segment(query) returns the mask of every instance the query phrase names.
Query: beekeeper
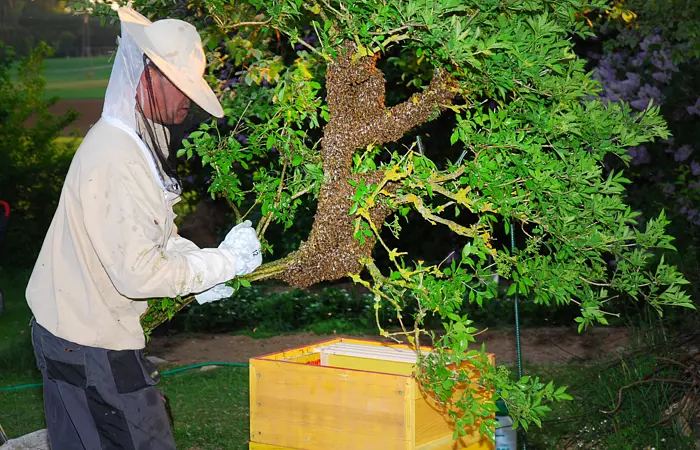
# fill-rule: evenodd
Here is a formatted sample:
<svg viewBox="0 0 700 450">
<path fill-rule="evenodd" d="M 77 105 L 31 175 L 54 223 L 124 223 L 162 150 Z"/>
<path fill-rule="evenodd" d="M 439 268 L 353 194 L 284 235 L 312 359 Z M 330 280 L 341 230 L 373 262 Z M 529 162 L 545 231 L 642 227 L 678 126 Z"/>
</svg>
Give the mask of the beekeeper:
<svg viewBox="0 0 700 450">
<path fill-rule="evenodd" d="M 233 293 L 224 283 L 239 275 L 250 273 L 261 264 L 260 244 L 249 221 L 234 227 L 217 249 L 201 249 L 176 233 L 173 208 L 182 190 L 168 157 L 174 146 L 170 140 L 169 127 L 183 123 L 193 102 L 214 117 L 223 117 L 223 109 L 203 77 L 206 61 L 201 40 L 195 28 L 184 21 L 167 19 L 152 22 L 130 8 L 120 8 L 121 36 L 108 87 L 101 119 L 90 130 L 77 151 L 67 175 L 57 209 L 25 293 L 33 315 L 32 336 L 37 362 L 43 376 L 46 419 L 52 449 L 171 449 L 176 448 L 161 394 L 157 388 L 158 374 L 144 356 L 145 337 L 139 319 L 147 307 L 146 299 L 196 293 L 200 303 L 218 300 Z"/>
</svg>

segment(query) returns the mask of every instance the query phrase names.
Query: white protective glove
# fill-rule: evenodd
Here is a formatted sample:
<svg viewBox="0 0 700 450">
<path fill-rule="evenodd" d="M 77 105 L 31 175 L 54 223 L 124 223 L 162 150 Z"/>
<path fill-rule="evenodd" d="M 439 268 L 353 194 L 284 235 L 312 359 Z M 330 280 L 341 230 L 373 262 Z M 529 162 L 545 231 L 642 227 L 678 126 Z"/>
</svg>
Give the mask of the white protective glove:
<svg viewBox="0 0 700 450">
<path fill-rule="evenodd" d="M 199 304 L 207 303 L 231 297 L 235 291 L 233 288 L 224 284 L 219 284 L 210 289 L 194 296 Z"/>
<path fill-rule="evenodd" d="M 238 276 L 244 275 L 252 272 L 262 264 L 262 255 L 260 243 L 250 221 L 245 221 L 233 227 L 219 247 L 230 251 L 236 256 L 237 262 L 237 268 L 236 272 Z M 232 287 L 227 286 L 224 284 L 219 284 L 208 290 L 196 295 L 195 298 L 199 304 L 207 303 L 231 297 L 235 291 Z"/>
<path fill-rule="evenodd" d="M 240 276 L 248 274 L 252 272 L 262 264 L 262 256 L 261 245 L 254 230 L 250 221 L 246 220 L 232 228 L 218 248 L 226 249 L 232 251 L 237 258 L 238 265 L 237 270 L 237 275 Z"/>
</svg>

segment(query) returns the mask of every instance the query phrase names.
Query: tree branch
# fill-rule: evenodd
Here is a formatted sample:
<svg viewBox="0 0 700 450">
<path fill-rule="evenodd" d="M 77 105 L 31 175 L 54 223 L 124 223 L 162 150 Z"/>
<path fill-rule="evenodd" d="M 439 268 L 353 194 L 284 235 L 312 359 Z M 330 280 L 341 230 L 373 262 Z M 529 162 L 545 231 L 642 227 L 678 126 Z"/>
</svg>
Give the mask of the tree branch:
<svg viewBox="0 0 700 450">
<path fill-rule="evenodd" d="M 176 301 L 176 308 L 164 311 L 159 309 L 154 305 L 150 306 L 140 317 L 141 322 L 144 329 L 147 333 L 168 320 L 168 312 L 175 314 L 191 303 L 195 299 L 195 295 L 190 295 Z M 281 273 L 285 270 L 293 260 L 297 253 L 292 253 L 286 257 L 260 266 L 256 271 L 238 278 L 240 280 L 246 280 L 250 282 L 257 281 L 269 278 Z M 150 315 L 148 322 L 144 319 Z"/>
<path fill-rule="evenodd" d="M 694 384 L 692 382 L 668 378 L 649 378 L 651 379 L 640 380 L 627 385 L 619 389 L 618 394 L 618 404 L 614 409 L 609 411 L 601 410 L 602 413 L 607 414 L 614 414 L 619 411 L 622 406 L 623 402 L 622 395 L 623 391 L 632 387 L 642 384 L 653 382 L 663 382 L 681 384 L 690 385 Z"/>
<path fill-rule="evenodd" d="M 273 212 L 271 210 L 264 219 L 260 222 L 256 231 L 258 235 L 263 235 L 271 222 L 273 216 Z M 280 200 L 284 185 L 286 171 L 287 167 L 286 161 L 283 165 L 282 171 L 280 177 L 280 182 L 277 194 L 275 200 L 275 207 L 279 205 Z"/>
<path fill-rule="evenodd" d="M 410 194 L 397 198 L 397 204 L 412 203 L 416 209 L 424 218 L 430 222 L 436 222 L 447 226 L 454 232 L 461 235 L 469 237 L 475 237 L 479 235 L 478 228 L 473 226 L 469 228 L 447 219 L 441 217 L 432 213 L 424 204 L 422 199 L 414 194 Z"/>
<path fill-rule="evenodd" d="M 380 144 L 398 141 L 410 130 L 430 120 L 435 113 L 443 109 L 446 105 L 451 104 L 458 92 L 448 76 L 437 71 L 430 85 L 425 91 L 414 95 L 406 101 L 393 107 L 385 109 L 383 114 L 373 120 L 361 125 L 354 131 L 358 133 L 362 143 L 361 147 L 371 144 Z"/>
<path fill-rule="evenodd" d="M 243 26 L 264 25 L 265 25 L 271 22 L 272 18 L 267 19 L 269 20 L 263 21 L 262 21 L 240 22 L 232 25 L 231 28 L 237 28 Z"/>
<path fill-rule="evenodd" d="M 318 51 L 317 49 L 306 42 L 302 39 L 301 38 L 297 38 L 296 42 L 300 44 L 308 49 L 317 55 L 328 61 L 332 61 L 331 57 L 323 53 Z"/>
<path fill-rule="evenodd" d="M 384 32 L 370 32 L 369 34 L 374 36 L 389 35 L 395 34 L 405 30 L 407 30 L 411 28 L 425 28 L 429 27 L 425 24 L 420 24 L 410 23 L 401 27 Z"/>
<path fill-rule="evenodd" d="M 463 165 L 453 172 L 449 174 L 441 176 L 430 177 L 427 181 L 431 183 L 442 183 L 446 181 L 451 181 L 460 177 L 465 171 L 465 167 Z"/>
</svg>

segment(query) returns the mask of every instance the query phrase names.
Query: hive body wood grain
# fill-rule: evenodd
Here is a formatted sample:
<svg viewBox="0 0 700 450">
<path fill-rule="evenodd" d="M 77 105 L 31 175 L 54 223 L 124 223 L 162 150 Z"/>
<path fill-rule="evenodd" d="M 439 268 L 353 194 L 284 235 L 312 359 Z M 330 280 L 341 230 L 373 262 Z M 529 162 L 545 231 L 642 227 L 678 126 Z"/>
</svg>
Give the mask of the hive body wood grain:
<svg viewBox="0 0 700 450">
<path fill-rule="evenodd" d="M 487 438 L 480 436 L 476 427 L 457 441 L 453 440 L 454 428 L 447 415 L 423 394 L 412 374 L 415 363 L 408 361 L 405 356 L 406 346 L 351 339 L 338 339 L 250 359 L 250 450 L 494 450 L 494 445 Z"/>
</svg>

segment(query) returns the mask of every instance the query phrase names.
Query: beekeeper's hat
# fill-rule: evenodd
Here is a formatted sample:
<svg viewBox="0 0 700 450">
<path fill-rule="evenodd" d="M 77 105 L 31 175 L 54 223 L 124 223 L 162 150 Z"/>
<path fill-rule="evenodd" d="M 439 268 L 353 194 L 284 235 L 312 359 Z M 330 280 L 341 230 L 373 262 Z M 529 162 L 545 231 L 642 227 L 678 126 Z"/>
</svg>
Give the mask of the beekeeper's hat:
<svg viewBox="0 0 700 450">
<path fill-rule="evenodd" d="M 194 26 L 181 20 L 173 19 L 165 19 L 152 22 L 142 15 L 131 8 L 121 7 L 117 12 L 125 30 L 129 33 L 139 48 L 168 79 L 195 103 L 210 114 L 218 118 L 223 117 L 223 110 L 216 96 L 203 77 L 206 66 L 206 58 L 200 37 Z"/>
</svg>

